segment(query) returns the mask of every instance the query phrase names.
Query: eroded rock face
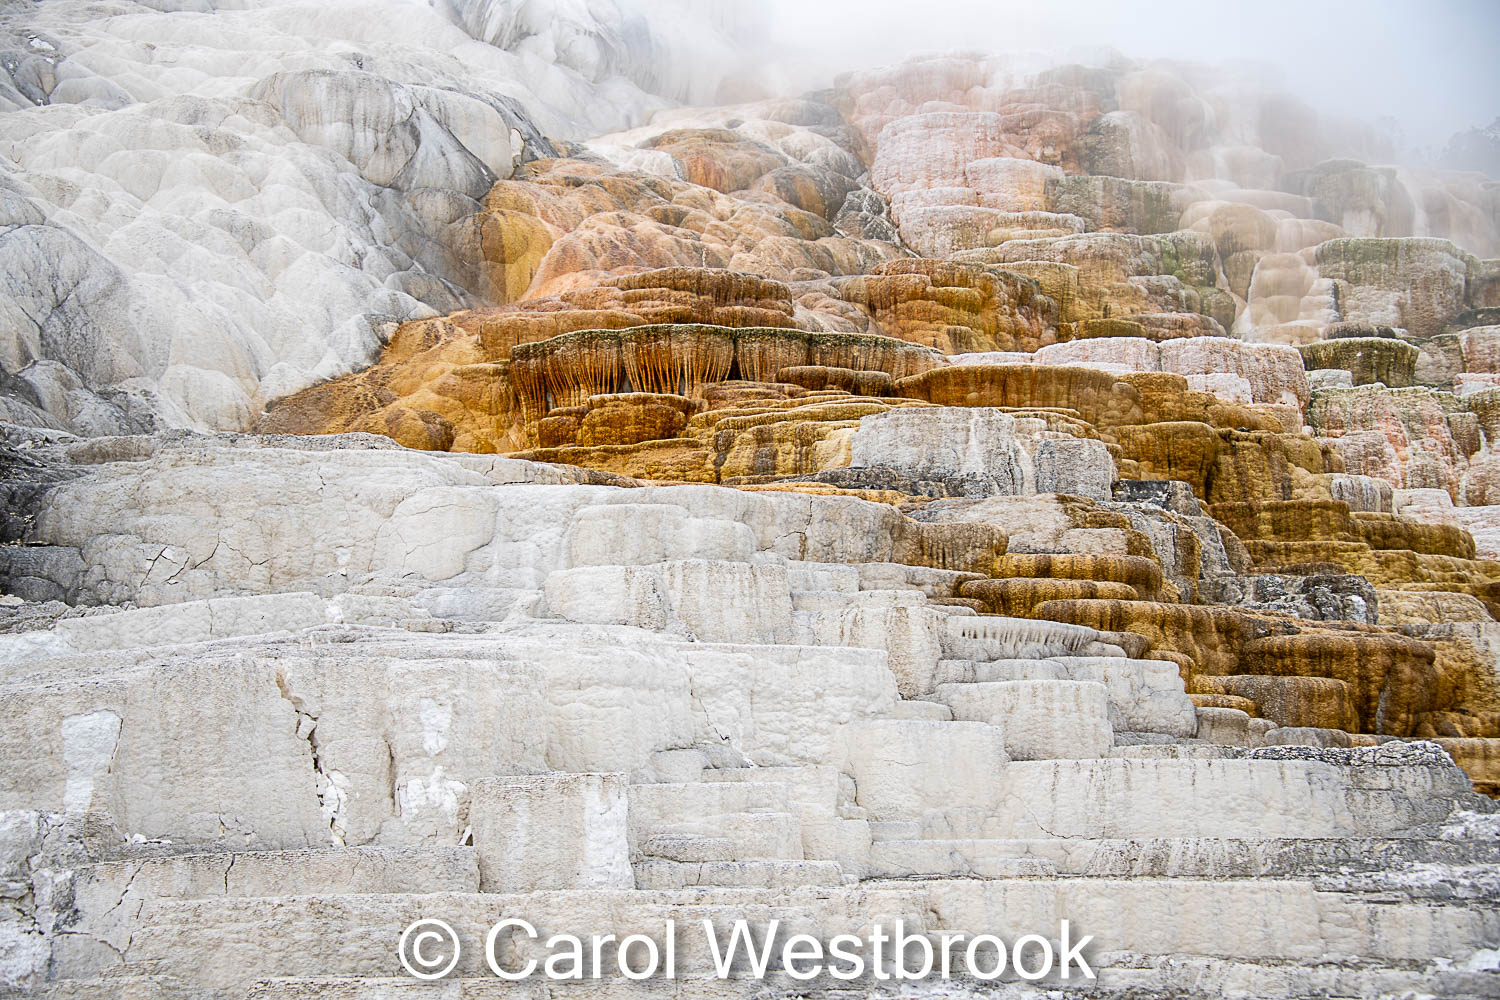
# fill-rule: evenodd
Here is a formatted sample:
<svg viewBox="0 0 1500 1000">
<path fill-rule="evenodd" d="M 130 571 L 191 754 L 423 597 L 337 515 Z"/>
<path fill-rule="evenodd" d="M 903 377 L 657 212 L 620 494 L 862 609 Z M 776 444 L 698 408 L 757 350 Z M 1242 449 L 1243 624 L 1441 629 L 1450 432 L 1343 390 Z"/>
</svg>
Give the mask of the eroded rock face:
<svg viewBox="0 0 1500 1000">
<path fill-rule="evenodd" d="M 520 899 L 550 919 L 646 933 L 658 906 L 731 919 L 746 906 L 794 915 L 815 933 L 840 933 L 894 906 L 936 932 L 971 926 L 970 908 L 1033 895 L 1136 956 L 1230 954 L 1234 964 L 1298 961 L 1285 929 L 1266 928 L 1254 947 L 1177 931 L 1148 942 L 1108 922 L 1071 885 L 1125 899 L 1145 919 L 1172 906 L 1307 906 L 1299 886 L 1315 886 L 1318 910 L 1355 920 L 1376 886 L 1390 931 L 1304 930 L 1367 956 L 1348 976 L 1408 976 L 1404 926 L 1444 921 L 1426 947 L 1468 956 L 1488 940 L 1491 903 L 1483 881 L 1450 896 L 1407 894 L 1408 868 L 1461 874 L 1494 850 L 1482 799 L 1448 754 L 1486 782 L 1494 694 L 1492 626 L 1379 628 L 1385 607 L 1420 621 L 1421 603 L 1350 577 L 1257 576 L 1232 607 L 1202 601 L 1242 581 L 1248 555 L 1185 487 L 1122 491 L 1120 500 L 1023 492 L 1052 436 L 1029 453 L 1023 419 L 988 408 L 892 410 L 854 433 L 853 454 L 914 475 L 960 477 L 973 461 L 1010 471 L 1009 495 L 873 502 L 838 490 L 661 486 L 517 460 L 371 447 L 372 438 L 140 438 L 32 445 L 32 467 L 60 470 L 27 537 L 30 573 L 73 601 L 138 605 L 79 615 L 60 603 L 4 605 L 0 689 L 17 710 L 0 739 L 8 984 L 59 991 L 141 974 L 186 989 L 234 990 L 270 975 L 361 983 L 385 968 L 346 939 L 417 917 L 422 900 L 442 899 L 467 933 L 482 933 L 494 903 Z M 315 962 L 240 949 L 246 920 L 305 942 Z M 287 896 L 317 900 L 319 935 L 285 905 Z M 921 428 L 955 450 L 912 453 Z M 679 968 L 708 971 L 698 950 L 683 949 Z"/>
<path fill-rule="evenodd" d="M 550 18 L 538 4 L 281 4 L 120 4 L 105 16 L 87 4 L 66 1 L 0 14 L 0 44 L 8 53 L 0 89 L 8 167 L 0 181 L 0 258 L 6 278 L 0 416 L 13 422 L 97 435 L 159 428 L 248 429 L 268 401 L 369 364 L 400 323 L 453 311 L 485 288 L 480 236 L 470 222 L 492 186 L 522 162 L 555 153 L 548 137 L 578 137 L 625 126 L 666 101 L 707 98 L 737 67 L 732 38 L 755 32 L 754 17 L 725 17 L 729 5 L 683 7 L 667 24 L 631 9 L 560 4 Z M 677 69 L 663 76 L 658 64 L 668 51 Z"/>
<path fill-rule="evenodd" d="M 1030 89 L 996 85 L 996 63 L 955 57 L 842 80 L 831 96 L 662 114 L 651 125 L 597 140 L 609 164 L 572 157 L 533 162 L 491 189 L 477 218 L 489 297 L 503 304 L 402 327 L 377 366 L 277 403 L 259 425 L 275 432 L 374 430 L 415 448 L 505 453 L 654 481 L 724 484 L 760 492 L 852 496 L 902 507 L 920 523 L 989 525 L 1009 535 L 1008 552 L 986 538 L 912 540 L 925 565 L 984 574 L 944 596 L 955 608 L 1149 634 L 1206 711 L 1246 711 L 1281 726 L 1409 736 L 1473 694 L 1474 732 L 1489 734 L 1486 671 L 1439 664 L 1380 624 L 1378 590 L 1404 622 L 1428 605 L 1488 622 L 1498 581 L 1482 510 L 1490 490 L 1486 331 L 1464 324 L 1490 306 L 1493 269 L 1451 241 L 1416 234 L 1407 176 L 1331 160 L 1312 133 L 1278 137 L 1274 155 L 1258 161 L 1241 146 L 1190 156 L 1229 124 L 1188 113 L 1195 81 L 1154 72 L 1043 75 Z M 564 588 L 570 595 L 609 591 L 599 622 L 638 613 L 665 623 L 674 605 L 665 578 L 637 571 L 616 585 L 590 571 Z M 1436 523 L 1401 512 L 1386 491 L 1442 491 L 1457 504 Z M 1025 521 L 950 510 L 946 503 L 1010 503 Z M 1127 485 L 1185 483 L 1163 506 Z M 1276 613 L 1304 622 L 1358 623 L 1370 637 L 1317 625 L 1277 625 Z"/>
<path fill-rule="evenodd" d="M 796 99 L 740 100 L 734 44 L 758 30 L 747 9 L 685 3 L 667 20 L 636 3 L 458 3 L 355 29 L 361 7 L 278 5 L 275 32 L 247 44 L 265 10 L 216 11 L 216 36 L 247 43 L 209 59 L 195 21 L 129 6 L 97 25 L 63 0 L 4 62 L 10 222 L 0 229 L 11 337 L 0 359 L 0 703 L 13 707 L 0 739 L 0 985 L 53 995 L 366 995 L 403 973 L 388 943 L 438 900 L 467 945 L 457 975 L 487 976 L 478 943 L 499 916 L 525 912 L 550 932 L 659 934 L 663 920 L 777 920 L 822 938 L 898 918 L 922 934 L 1092 932 L 1103 977 L 1086 995 L 1382 995 L 1489 996 L 1498 917 L 1492 796 L 1500 791 L 1500 278 L 1493 193 L 1470 178 L 1378 167 L 1379 144 L 1286 100 L 1230 91 L 1189 65 L 1020 68 L 981 56 L 941 56 L 842 77 L 832 90 Z M 691 943 L 665 996 L 833 995 L 838 981 L 711 981 L 708 954 Z M 283 59 L 293 39 L 332 18 L 345 39 Z M 257 434 L 163 433 L 168 425 Z"/>
</svg>

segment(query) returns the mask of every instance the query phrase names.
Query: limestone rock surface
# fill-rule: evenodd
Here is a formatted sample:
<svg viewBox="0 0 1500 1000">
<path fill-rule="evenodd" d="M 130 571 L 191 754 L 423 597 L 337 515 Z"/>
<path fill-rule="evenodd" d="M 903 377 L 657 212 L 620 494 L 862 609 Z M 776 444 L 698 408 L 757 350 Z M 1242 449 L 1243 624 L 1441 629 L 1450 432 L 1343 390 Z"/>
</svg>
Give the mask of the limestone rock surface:
<svg viewBox="0 0 1500 1000">
<path fill-rule="evenodd" d="M 1341 123 L 1228 69 L 1121 57 L 936 55 L 848 73 L 801 97 L 778 93 L 760 6 L 675 0 L 84 2 L 0 5 L 0 992 L 60 998 L 547 997 L 1275 997 L 1494 997 L 1500 986 L 1500 218 L 1494 185 L 1472 174 L 1396 167 L 1379 130 Z M 959 979 L 717 978 L 698 926 L 742 919 L 822 940 L 901 922 L 919 944 L 984 933 L 1064 949 L 1066 920 L 1098 979 Z M 512 985 L 492 975 L 483 943 L 497 920 L 520 915 L 542 929 L 664 947 L 667 920 L 681 927 L 674 979 Z M 445 984 L 419 984 L 398 952 L 404 929 L 423 917 L 446 920 L 463 947 Z M 545 959 L 541 941 L 496 939 L 505 963 Z"/>
</svg>

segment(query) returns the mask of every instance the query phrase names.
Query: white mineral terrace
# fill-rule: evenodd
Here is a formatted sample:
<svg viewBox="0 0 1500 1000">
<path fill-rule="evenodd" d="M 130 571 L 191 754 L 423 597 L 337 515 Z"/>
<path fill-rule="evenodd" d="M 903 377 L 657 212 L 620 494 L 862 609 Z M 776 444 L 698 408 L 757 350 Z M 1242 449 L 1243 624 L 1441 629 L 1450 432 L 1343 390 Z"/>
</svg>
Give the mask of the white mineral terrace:
<svg viewBox="0 0 1500 1000">
<path fill-rule="evenodd" d="M 1457 133 L 1437 166 L 1416 163 L 1381 126 L 1352 123 L 1239 67 L 1201 64 L 1236 32 L 1208 3 L 1191 59 L 967 51 L 855 66 L 799 97 L 787 88 L 806 50 L 776 42 L 770 4 L 717 0 L 0 0 L 0 996 L 49 1000 L 957 1000 L 1500 998 L 1500 129 Z M 1402 15 L 1414 63 L 1363 65 L 1459 103 L 1497 79 L 1429 42 L 1425 18 L 1497 39 L 1500 19 L 1474 5 Z M 972 48 L 1046 5 L 996 1 L 971 7 L 949 41 Z M 894 42 L 928 14 L 840 0 Z M 1154 13 L 1085 3 L 1073 15 L 1167 24 Z M 1274 57 L 1316 61 L 1299 19 Z M 1351 58 L 1354 27 L 1316 45 Z"/>
</svg>

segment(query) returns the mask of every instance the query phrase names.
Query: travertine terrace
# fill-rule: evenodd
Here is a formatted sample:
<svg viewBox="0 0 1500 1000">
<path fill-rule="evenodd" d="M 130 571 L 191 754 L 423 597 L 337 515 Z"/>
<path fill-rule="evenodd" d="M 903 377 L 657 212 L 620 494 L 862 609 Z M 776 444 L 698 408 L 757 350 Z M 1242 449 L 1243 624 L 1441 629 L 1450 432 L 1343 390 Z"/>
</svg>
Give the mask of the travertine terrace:
<svg viewBox="0 0 1500 1000">
<path fill-rule="evenodd" d="M 1039 69 L 980 54 L 935 55 L 844 75 L 817 94 L 724 103 L 740 22 L 727 5 L 668 6 L 722 48 L 704 51 L 635 9 L 539 27 L 501 2 L 412 7 L 401 25 L 359 19 L 373 4 L 245 4 L 206 33 L 196 14 L 120 5 L 107 16 L 69 0 L 2 25 L 14 47 L 0 83 L 0 341 L 0 991 L 59 998 L 1001 996 L 1330 997 L 1500 994 L 1500 183 L 1472 174 L 1384 166 L 1379 136 L 1193 67 L 1114 60 Z M 551 933 L 658 935 L 664 921 L 770 921 L 823 938 L 898 920 L 921 935 L 1054 933 L 1061 919 L 1088 936 L 1092 981 L 716 978 L 700 944 L 681 946 L 675 980 L 510 984 L 491 974 L 480 947 L 491 924 L 519 914 Z M 397 954 L 403 928 L 431 916 L 453 924 L 466 949 L 442 986 L 408 977 Z M 540 954 L 518 939 L 506 961 Z"/>
</svg>

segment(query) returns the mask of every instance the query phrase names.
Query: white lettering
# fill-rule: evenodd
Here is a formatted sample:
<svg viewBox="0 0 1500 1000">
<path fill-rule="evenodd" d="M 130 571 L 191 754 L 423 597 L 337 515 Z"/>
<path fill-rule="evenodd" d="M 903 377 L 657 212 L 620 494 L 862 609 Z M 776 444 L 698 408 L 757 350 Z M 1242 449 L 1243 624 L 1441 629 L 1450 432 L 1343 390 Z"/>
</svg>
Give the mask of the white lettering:
<svg viewBox="0 0 1500 1000">
<path fill-rule="evenodd" d="M 1069 979 L 1069 965 L 1076 962 L 1083 977 L 1092 980 L 1096 978 L 1095 974 L 1080 952 L 1093 939 L 1093 935 L 1086 936 L 1070 947 L 1070 926 L 1068 920 L 1062 920 L 1060 926 L 1061 939 L 1060 978 Z"/>
<path fill-rule="evenodd" d="M 895 947 L 894 958 L 897 979 L 906 980 L 915 980 L 924 978 L 932 972 L 933 952 L 931 941 L 924 934 L 916 933 L 907 936 L 905 932 L 904 921 L 898 920 L 896 924 L 896 934 L 893 942 Z M 921 966 L 916 971 L 908 971 L 906 967 L 906 951 L 910 944 L 919 944 L 923 957 Z"/>
<path fill-rule="evenodd" d="M 729 940 L 727 950 L 721 953 L 715 929 L 711 920 L 705 919 L 703 924 L 718 979 L 729 979 L 734 960 L 735 953 L 742 943 L 754 977 L 763 980 L 770 958 L 772 944 L 779 926 L 779 920 L 769 921 L 764 942 L 759 955 L 754 952 L 754 937 L 744 919 L 735 921 Z"/>
<path fill-rule="evenodd" d="M 965 963 L 970 974 L 981 980 L 993 980 L 999 978 L 1005 969 L 1007 958 L 1004 944 L 996 935 L 982 934 L 972 939 L 967 946 L 965 954 Z M 978 947 L 986 943 L 990 944 L 997 956 L 994 969 L 987 973 L 980 970 L 977 958 Z"/>
<path fill-rule="evenodd" d="M 617 953 L 617 963 L 621 973 L 628 979 L 641 980 L 654 975 L 657 971 L 659 963 L 659 954 L 656 942 L 648 936 L 641 934 L 634 934 L 626 937 L 620 942 Z M 633 944 L 643 944 L 649 957 L 649 963 L 643 970 L 633 970 L 630 964 L 628 953 Z"/>
<path fill-rule="evenodd" d="M 875 979 L 880 980 L 888 980 L 892 977 L 884 968 L 884 961 L 882 953 L 882 945 L 888 940 L 881 925 L 877 924 L 872 928 L 870 940 L 873 951 L 872 972 Z"/>
<path fill-rule="evenodd" d="M 790 977 L 797 980 L 808 980 L 816 977 L 823 969 L 821 961 L 823 957 L 822 945 L 817 939 L 807 934 L 797 934 L 789 938 L 785 943 L 782 950 L 782 964 L 784 972 Z M 801 970 L 797 969 L 796 962 L 816 960 L 816 964 Z"/>
<path fill-rule="evenodd" d="M 592 958 L 590 978 L 596 979 L 600 978 L 600 971 L 602 963 L 602 952 L 604 944 L 614 942 L 616 937 L 613 933 L 601 936 L 593 936 L 592 941 Z"/>
<path fill-rule="evenodd" d="M 497 977 L 510 981 L 517 981 L 531 976 L 536 970 L 536 960 L 529 960 L 519 973 L 513 973 L 505 970 L 499 962 L 497 945 L 499 934 L 505 929 L 521 929 L 529 940 L 537 939 L 537 932 L 534 926 L 518 918 L 507 918 L 496 923 L 489 931 L 486 938 L 485 953 L 486 961 L 492 971 Z"/>
<path fill-rule="evenodd" d="M 1049 973 L 1053 965 L 1054 955 L 1051 943 L 1044 937 L 1034 934 L 1028 934 L 1017 939 L 1013 945 L 1011 965 L 1020 977 L 1027 980 L 1039 980 Z M 1040 945 L 1045 957 L 1043 963 L 1033 970 L 1027 970 L 1022 963 L 1023 950 L 1029 942 L 1035 942 Z"/>
<path fill-rule="evenodd" d="M 720 928 L 710 919 L 701 920 L 716 978 L 763 978 L 776 971 L 803 983 L 824 976 L 845 982 L 864 979 L 910 981 L 967 974 L 980 981 L 997 981 L 1011 969 L 1020 980 L 1035 982 L 1056 972 L 1062 980 L 1098 978 L 1083 952 L 1096 938 L 1085 934 L 1075 941 L 1070 921 L 1060 920 L 1056 937 L 1028 933 L 1008 944 L 997 935 L 908 931 L 905 920 L 895 920 L 893 929 L 875 922 L 863 936 L 844 932 L 827 939 L 808 933 L 794 933 L 778 945 L 781 920 L 768 920 L 763 927 L 740 918 Z M 675 980 L 676 922 L 665 920 L 661 933 L 635 933 L 619 938 L 612 934 L 586 936 L 562 933 L 546 938 L 546 953 L 522 943 L 538 941 L 538 929 L 526 920 L 513 916 L 494 923 L 485 938 L 485 961 L 495 976 L 514 983 L 543 972 L 552 981 L 598 980 L 615 974 L 633 982 L 659 977 Z M 439 920 L 414 922 L 402 935 L 398 953 L 406 970 L 419 979 L 444 956 L 436 954 L 447 940 L 428 925 L 444 926 Z M 450 928 L 453 956 L 443 971 L 424 978 L 439 978 L 457 965 L 457 938 Z M 612 964 L 607 954 L 611 944 L 614 951 Z M 773 968 L 774 955 L 779 955 L 779 968 Z"/>
<path fill-rule="evenodd" d="M 426 942 L 431 941 L 441 943 L 445 940 L 443 935 L 435 931 L 424 931 L 416 935 L 413 943 L 412 950 L 417 962 L 425 968 L 434 968 L 443 960 L 440 958 L 428 958 L 423 949 Z"/>
<path fill-rule="evenodd" d="M 951 978 L 951 963 L 953 947 L 965 940 L 968 935 L 962 934 L 943 934 L 941 938 L 942 961 L 941 966 L 941 977 L 946 980 Z"/>
<path fill-rule="evenodd" d="M 551 980 L 583 979 L 583 943 L 578 937 L 568 934 L 560 934 L 549 938 L 547 942 L 548 949 L 554 952 L 545 961 L 544 968 L 546 974 Z M 558 965 L 565 960 L 569 962 L 571 971 L 566 973 L 558 971 Z M 569 948 L 565 951 L 557 951 L 559 944 L 566 944 Z"/>
<path fill-rule="evenodd" d="M 851 963 L 849 968 L 834 967 L 831 962 L 827 970 L 832 978 L 840 980 L 851 980 L 859 978 L 864 973 L 865 961 L 858 952 L 845 950 L 840 946 L 846 942 L 856 948 L 864 944 L 863 939 L 851 934 L 839 934 L 830 940 L 828 950 L 830 958 Z"/>
</svg>

